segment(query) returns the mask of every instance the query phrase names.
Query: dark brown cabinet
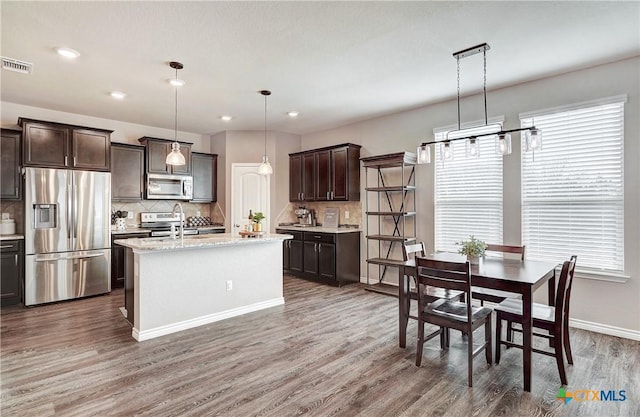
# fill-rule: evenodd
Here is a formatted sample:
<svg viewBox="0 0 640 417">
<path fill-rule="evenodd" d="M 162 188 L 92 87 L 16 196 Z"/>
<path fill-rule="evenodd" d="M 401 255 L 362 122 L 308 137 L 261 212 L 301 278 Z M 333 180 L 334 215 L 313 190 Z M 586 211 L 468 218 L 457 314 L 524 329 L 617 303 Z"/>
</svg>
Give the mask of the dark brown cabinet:
<svg viewBox="0 0 640 417">
<path fill-rule="evenodd" d="M 138 233 L 129 233 L 111 234 L 111 289 L 122 288 L 125 286 L 125 258 L 126 248 L 123 246 L 115 244 L 113 240 L 135 238 L 142 238 L 150 236 L 150 232 L 142 232 Z"/>
<path fill-rule="evenodd" d="M 299 154 L 290 156 L 290 201 L 315 201 L 315 187 L 314 183 L 315 179 L 315 157 L 313 153 L 307 153 L 305 154 Z"/>
<path fill-rule="evenodd" d="M 283 241 L 283 270 L 288 271 L 301 273 L 303 270 L 303 233 L 300 231 L 276 230 L 277 233 L 289 234 L 293 236 L 293 239 Z"/>
<path fill-rule="evenodd" d="M 82 170 L 110 171 L 110 136 L 113 131 L 20 118 L 17 123 L 22 127 L 22 153 L 24 166 L 77 169 Z"/>
<path fill-rule="evenodd" d="M 21 142 L 20 140 L 21 132 L 12 130 L 2 129 L 1 134 L 0 152 L 1 156 L 0 177 L 0 199 L 5 200 L 20 200 L 22 197 L 22 180 L 20 166 L 21 156 Z"/>
<path fill-rule="evenodd" d="M 3 306 L 18 304 L 21 302 L 22 287 L 22 283 L 24 279 L 24 242 L 21 240 L 2 240 L 0 243 L 0 305 Z"/>
<path fill-rule="evenodd" d="M 283 229 L 276 229 L 277 233 L 293 235 L 293 239 L 283 241 L 283 269 L 293 275 L 333 285 L 341 285 L 360 281 L 360 232 L 356 231 L 345 233 L 306 232 Z"/>
<path fill-rule="evenodd" d="M 113 143 L 111 146 L 111 171 L 112 175 L 111 179 L 112 201 L 130 202 L 141 201 L 143 198 L 144 184 L 144 147 L 133 145 Z"/>
<path fill-rule="evenodd" d="M 191 201 L 196 202 L 213 202 L 217 201 L 217 154 L 210 154 L 193 152 L 191 155 L 193 183 L 193 197 Z"/>
<path fill-rule="evenodd" d="M 139 138 L 139 142 L 146 146 L 146 173 L 163 174 L 186 175 L 192 175 L 191 154 L 191 143 L 180 142 L 180 150 L 185 158 L 186 164 L 181 166 L 166 165 L 166 157 L 171 151 L 172 141 L 164 139 L 148 137 Z"/>
<path fill-rule="evenodd" d="M 290 201 L 294 202 L 305 201 L 360 201 L 360 169 L 359 164 L 360 146 L 352 144 L 341 145 L 292 154 L 290 154 Z M 313 158 L 313 162 L 309 161 Z"/>
</svg>

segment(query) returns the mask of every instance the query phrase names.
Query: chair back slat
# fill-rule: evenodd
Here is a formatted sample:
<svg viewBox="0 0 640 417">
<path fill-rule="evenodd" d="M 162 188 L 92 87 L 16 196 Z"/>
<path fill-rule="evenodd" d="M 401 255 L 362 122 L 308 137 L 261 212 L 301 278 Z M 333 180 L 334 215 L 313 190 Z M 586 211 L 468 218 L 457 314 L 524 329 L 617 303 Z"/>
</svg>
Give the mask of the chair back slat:
<svg viewBox="0 0 640 417">
<path fill-rule="evenodd" d="M 416 257 L 416 264 L 418 271 L 418 283 L 429 286 L 454 290 L 461 290 L 469 294 L 471 285 L 470 280 L 471 276 L 470 271 L 470 265 L 468 261 L 464 263 L 433 260 L 421 257 Z"/>
<path fill-rule="evenodd" d="M 424 242 L 420 242 L 413 244 L 404 244 L 402 248 L 403 250 L 403 255 L 404 261 L 407 261 L 418 256 L 422 256 L 422 257 L 426 256 Z"/>
<path fill-rule="evenodd" d="M 485 251 L 490 252 L 496 252 L 516 254 L 520 255 L 521 260 L 524 260 L 525 256 L 525 245 L 519 246 L 502 245 L 492 244 L 487 244 Z"/>
</svg>

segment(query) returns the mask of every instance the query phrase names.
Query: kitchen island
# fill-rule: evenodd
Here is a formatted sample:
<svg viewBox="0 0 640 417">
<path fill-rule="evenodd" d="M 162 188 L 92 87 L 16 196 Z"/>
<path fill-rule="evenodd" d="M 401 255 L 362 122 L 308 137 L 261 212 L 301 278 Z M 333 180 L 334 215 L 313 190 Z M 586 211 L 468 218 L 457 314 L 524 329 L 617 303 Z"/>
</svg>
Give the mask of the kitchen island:
<svg viewBox="0 0 640 417">
<path fill-rule="evenodd" d="M 133 326 L 132 335 L 138 342 L 255 311 L 284 304 L 282 276 L 282 242 L 292 236 L 277 234 L 266 234 L 258 238 L 242 238 L 226 234 L 188 236 L 183 239 L 159 238 L 141 238 L 114 240 L 116 244 L 126 247 L 125 302 L 127 317 Z"/>
</svg>

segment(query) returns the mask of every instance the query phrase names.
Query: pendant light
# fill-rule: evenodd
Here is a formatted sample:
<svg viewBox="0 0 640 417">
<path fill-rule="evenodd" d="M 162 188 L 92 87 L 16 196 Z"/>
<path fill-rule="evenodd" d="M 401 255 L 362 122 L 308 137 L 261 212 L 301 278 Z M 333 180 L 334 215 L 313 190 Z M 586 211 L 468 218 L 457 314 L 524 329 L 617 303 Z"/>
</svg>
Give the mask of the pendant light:
<svg viewBox="0 0 640 417">
<path fill-rule="evenodd" d="M 479 139 L 495 137 L 495 152 L 500 155 L 508 155 L 512 153 L 511 142 L 511 132 L 521 132 L 525 138 L 525 151 L 531 151 L 540 150 L 542 146 L 542 132 L 534 126 L 505 130 L 501 124 L 488 124 L 486 83 L 487 79 L 487 67 L 486 52 L 491 48 L 486 42 L 454 53 L 453 55 L 457 63 L 457 110 L 458 128 L 447 132 L 444 140 L 435 140 L 421 143 L 418 148 L 418 164 L 430 163 L 430 145 L 440 145 L 441 160 L 448 160 L 453 158 L 452 141 L 466 140 L 466 157 L 480 157 Z M 475 128 L 461 128 L 460 103 L 460 59 L 474 55 L 479 53 L 483 53 L 483 78 L 484 120 L 485 133 L 480 134 L 474 133 L 469 135 Z"/>
<path fill-rule="evenodd" d="M 273 169 L 268 160 L 267 151 L 267 96 L 271 95 L 271 91 L 267 90 L 261 90 L 259 93 L 264 96 L 265 109 L 264 126 L 264 153 L 262 162 L 258 169 L 258 173 L 262 175 L 270 175 L 273 173 Z"/>
<path fill-rule="evenodd" d="M 177 129 L 178 111 L 178 89 L 180 84 L 177 76 L 178 70 L 183 68 L 183 64 L 173 61 L 169 63 L 170 67 L 175 69 L 175 80 L 173 84 L 175 89 L 175 107 L 174 130 L 174 142 L 171 147 L 172 151 L 167 155 L 165 163 L 168 165 L 185 165 L 186 161 L 184 155 L 180 151 L 180 145 L 178 142 L 177 137 L 178 127 Z"/>
</svg>

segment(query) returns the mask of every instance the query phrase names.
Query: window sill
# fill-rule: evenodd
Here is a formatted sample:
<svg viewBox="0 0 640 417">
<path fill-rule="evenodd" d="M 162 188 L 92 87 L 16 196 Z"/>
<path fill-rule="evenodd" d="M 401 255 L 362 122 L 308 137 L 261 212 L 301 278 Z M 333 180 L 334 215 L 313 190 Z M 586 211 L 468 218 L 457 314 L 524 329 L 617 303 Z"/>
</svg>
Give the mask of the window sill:
<svg viewBox="0 0 640 417">
<path fill-rule="evenodd" d="M 576 269 L 575 274 L 576 278 L 586 279 L 602 281 L 618 283 L 626 283 L 630 278 L 630 276 L 620 273 L 600 271 L 586 270 L 582 270 Z"/>
</svg>

